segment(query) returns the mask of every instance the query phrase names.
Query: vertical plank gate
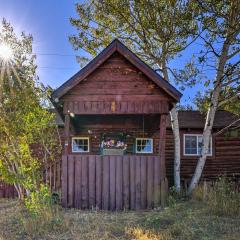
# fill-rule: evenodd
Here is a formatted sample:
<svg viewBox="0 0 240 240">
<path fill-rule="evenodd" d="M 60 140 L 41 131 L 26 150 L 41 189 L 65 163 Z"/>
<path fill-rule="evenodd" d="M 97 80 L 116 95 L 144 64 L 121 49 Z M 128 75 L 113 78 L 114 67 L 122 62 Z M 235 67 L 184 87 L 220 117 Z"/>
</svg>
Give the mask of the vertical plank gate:
<svg viewBox="0 0 240 240">
<path fill-rule="evenodd" d="M 2 181 L 0 181 L 0 198 L 13 198 L 17 197 L 17 193 L 13 185 L 8 184 Z"/>
<path fill-rule="evenodd" d="M 160 169 L 155 167 L 160 165 L 160 160 L 159 156 L 110 156 L 88 155 L 64 155 L 62 161 L 62 203 L 64 207 L 71 207 L 85 209 L 121 210 L 126 209 L 143 209 L 156 207 L 161 204 L 161 182 Z"/>
</svg>

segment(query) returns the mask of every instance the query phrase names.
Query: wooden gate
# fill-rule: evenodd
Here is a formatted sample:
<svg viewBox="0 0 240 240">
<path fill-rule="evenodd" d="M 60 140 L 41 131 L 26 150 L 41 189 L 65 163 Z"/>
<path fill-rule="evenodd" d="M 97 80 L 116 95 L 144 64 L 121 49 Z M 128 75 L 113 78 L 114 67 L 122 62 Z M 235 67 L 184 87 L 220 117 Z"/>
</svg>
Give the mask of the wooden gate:
<svg viewBox="0 0 240 240">
<path fill-rule="evenodd" d="M 85 209 L 90 209 L 94 208 L 106 210 L 137 209 L 143 209 L 156 207 L 161 205 L 161 195 L 164 196 L 166 192 L 166 188 L 161 184 L 165 181 L 160 176 L 160 156 L 110 156 L 88 155 L 64 155 L 62 161 L 62 203 L 64 207 L 71 207 Z"/>
</svg>

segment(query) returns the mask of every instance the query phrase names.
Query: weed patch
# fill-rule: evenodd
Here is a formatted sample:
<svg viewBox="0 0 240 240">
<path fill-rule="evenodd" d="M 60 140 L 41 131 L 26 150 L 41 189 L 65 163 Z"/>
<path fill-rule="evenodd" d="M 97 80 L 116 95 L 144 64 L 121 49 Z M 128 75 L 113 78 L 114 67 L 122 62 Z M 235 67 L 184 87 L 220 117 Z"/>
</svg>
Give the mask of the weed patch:
<svg viewBox="0 0 240 240">
<path fill-rule="evenodd" d="M 199 187 L 194 190 L 192 198 L 197 201 L 204 202 L 207 206 L 207 211 L 212 212 L 210 213 L 222 216 L 240 216 L 240 193 L 236 188 L 235 184 L 231 181 L 225 177 L 221 177 L 211 186 L 204 184 L 200 185 Z"/>
</svg>

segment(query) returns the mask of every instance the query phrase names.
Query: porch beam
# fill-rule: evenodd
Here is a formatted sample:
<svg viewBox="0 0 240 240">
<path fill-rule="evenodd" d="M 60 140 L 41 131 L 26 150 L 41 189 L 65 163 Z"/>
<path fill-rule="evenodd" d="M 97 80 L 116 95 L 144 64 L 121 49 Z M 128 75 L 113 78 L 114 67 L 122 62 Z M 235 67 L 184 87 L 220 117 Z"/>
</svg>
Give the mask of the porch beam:
<svg viewBox="0 0 240 240">
<path fill-rule="evenodd" d="M 68 114 L 66 114 L 65 117 L 64 133 L 64 154 L 66 154 L 66 155 L 70 153 L 70 115 Z"/>
</svg>

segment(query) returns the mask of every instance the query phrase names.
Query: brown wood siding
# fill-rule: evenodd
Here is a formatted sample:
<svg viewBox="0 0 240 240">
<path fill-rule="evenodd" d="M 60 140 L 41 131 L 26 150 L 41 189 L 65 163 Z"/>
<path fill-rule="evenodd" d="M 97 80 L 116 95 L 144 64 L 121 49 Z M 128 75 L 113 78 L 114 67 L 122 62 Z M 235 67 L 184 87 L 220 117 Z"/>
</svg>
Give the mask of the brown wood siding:
<svg viewBox="0 0 240 240">
<path fill-rule="evenodd" d="M 135 67 L 122 56 L 116 53 L 110 57 L 110 58 L 94 71 L 91 75 L 68 92 L 63 98 L 63 100 L 70 100 L 75 99 L 75 96 L 86 96 L 91 101 L 91 95 L 97 96 L 98 95 L 113 95 L 117 97 L 119 95 L 154 95 L 158 96 L 158 99 L 170 100 L 166 93 L 162 90 L 154 83 L 149 79 L 139 70 Z"/>
<path fill-rule="evenodd" d="M 56 90 L 53 92 L 52 97 L 56 99 L 61 97 L 74 87 L 80 82 L 88 78 L 90 74 L 97 70 L 99 67 L 103 67 L 103 63 L 105 63 L 109 58 L 113 56 L 121 55 L 123 59 L 127 59 L 127 63 L 134 66 L 147 76 L 158 86 L 163 89 L 170 97 L 172 102 L 175 102 L 179 100 L 182 94 L 176 90 L 173 86 L 166 81 L 158 74 L 151 68 L 147 65 L 139 58 L 124 45 L 116 39 L 110 44 L 88 64 L 78 72 L 66 82 Z M 117 71 L 119 67 L 119 63 L 113 68 Z M 108 68 L 115 65 L 111 63 Z M 109 73 L 112 73 L 111 69 Z"/>
<path fill-rule="evenodd" d="M 213 136 L 213 154 L 211 157 L 207 157 L 206 165 L 205 165 L 203 173 L 202 178 L 207 179 L 215 179 L 221 175 L 240 177 L 240 135 L 237 137 L 226 137 L 222 134 L 218 136 Z M 182 180 L 187 180 L 191 179 L 195 169 L 198 160 L 196 156 L 183 156 L 183 134 L 201 134 L 203 130 L 199 129 L 189 130 L 185 129 L 181 129 L 180 133 L 181 135 L 181 176 Z M 169 180 L 173 183 L 173 167 L 174 151 L 174 147 L 172 131 L 170 129 L 167 131 L 166 146 L 166 159 L 167 175 Z"/>
<path fill-rule="evenodd" d="M 72 112 L 78 114 L 94 114 L 127 113 L 167 113 L 169 109 L 169 103 L 170 97 L 165 92 L 165 91 L 158 86 L 151 80 L 145 76 L 142 72 L 132 65 L 129 61 L 119 54 L 115 53 L 105 62 L 101 65 L 91 74 L 72 89 L 67 92 L 61 99 L 64 103 L 64 113 Z"/>
<path fill-rule="evenodd" d="M 160 199 L 161 185 L 155 185 L 152 179 L 155 178 L 155 171 L 153 167 L 159 161 L 161 161 L 159 156 L 107 156 L 85 155 L 69 155 L 67 156 L 63 156 L 62 201 L 64 207 L 72 207 L 84 209 L 89 208 L 94 208 L 106 210 L 139 209 L 144 209 L 160 206 Z M 132 164 L 135 164 L 136 168 L 131 168 Z M 68 166 L 78 166 L 74 168 Z M 111 173 L 113 169 L 115 174 Z M 154 196 L 158 196 L 155 200 Z"/>
</svg>

